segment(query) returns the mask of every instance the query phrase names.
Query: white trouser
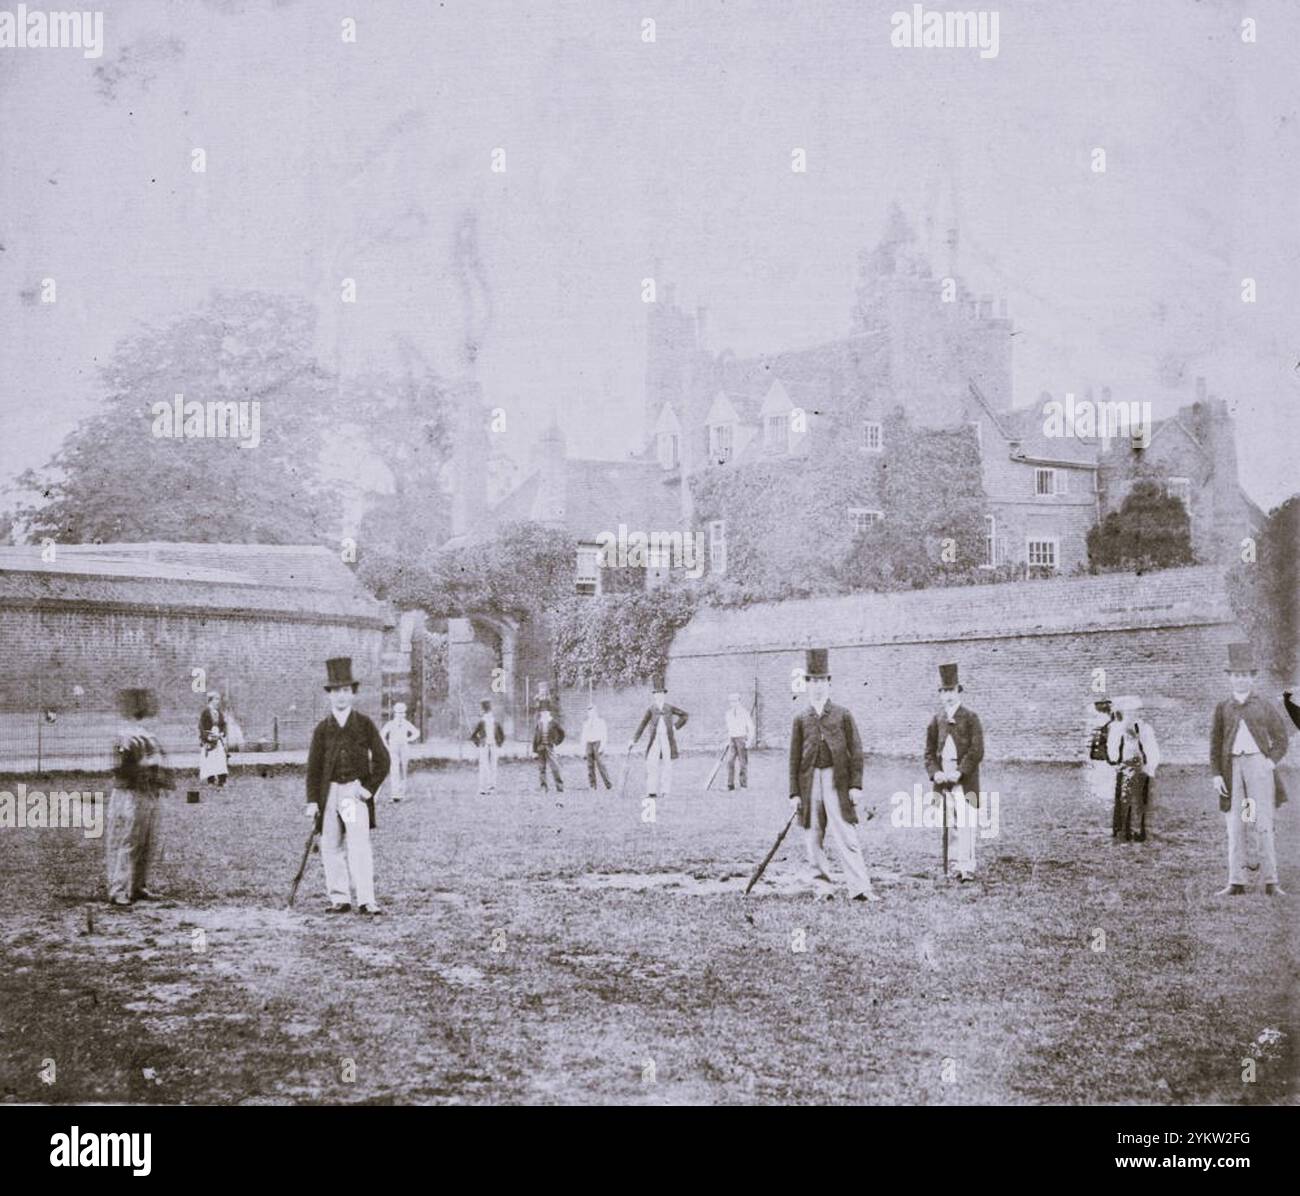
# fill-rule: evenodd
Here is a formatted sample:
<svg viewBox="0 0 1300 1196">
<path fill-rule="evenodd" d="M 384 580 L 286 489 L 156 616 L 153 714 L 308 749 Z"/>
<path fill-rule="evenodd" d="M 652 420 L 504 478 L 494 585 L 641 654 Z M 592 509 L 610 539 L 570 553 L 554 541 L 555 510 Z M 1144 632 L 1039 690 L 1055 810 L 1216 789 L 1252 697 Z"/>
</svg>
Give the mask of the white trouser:
<svg viewBox="0 0 1300 1196">
<path fill-rule="evenodd" d="M 805 851 L 810 879 L 814 882 L 829 881 L 829 863 L 823 847 L 827 830 L 845 871 L 851 897 L 871 893 L 871 884 L 855 826 L 844 821 L 835 787 L 833 769 L 815 769 L 813 775 L 809 826 L 805 831 Z"/>
<path fill-rule="evenodd" d="M 400 800 L 406 796 L 406 786 L 408 759 L 405 745 L 401 745 L 390 751 L 390 756 L 392 765 L 388 779 L 391 796 L 394 800 Z"/>
<path fill-rule="evenodd" d="M 670 792 L 672 776 L 672 757 L 667 735 L 660 734 L 657 727 L 650 744 L 647 756 L 647 771 L 646 775 L 647 793 L 666 797 Z"/>
<path fill-rule="evenodd" d="M 493 792 L 496 786 L 499 749 L 495 744 L 485 742 L 478 747 L 478 780 L 480 793 Z"/>
<path fill-rule="evenodd" d="M 949 856 L 958 873 L 974 874 L 975 869 L 975 854 L 978 814 L 977 808 L 965 798 L 962 788 L 958 785 L 944 794 L 945 816 L 949 830 Z"/>
<path fill-rule="evenodd" d="M 1229 883 L 1239 885 L 1248 884 L 1248 868 L 1258 867 L 1261 883 L 1276 884 L 1278 877 L 1274 836 L 1275 790 L 1274 772 L 1266 756 L 1260 753 L 1251 753 L 1232 757 L 1231 808 L 1225 816 L 1227 826 Z M 1245 803 L 1249 799 L 1254 807 L 1248 812 Z"/>
<path fill-rule="evenodd" d="M 324 811 L 321 836 L 321 852 L 328 894 L 331 903 L 348 904 L 352 903 L 351 888 L 355 886 L 357 906 L 375 905 L 373 863 L 369 832 L 369 808 L 360 796 L 361 784 L 357 781 L 344 785 L 331 783 Z"/>
</svg>

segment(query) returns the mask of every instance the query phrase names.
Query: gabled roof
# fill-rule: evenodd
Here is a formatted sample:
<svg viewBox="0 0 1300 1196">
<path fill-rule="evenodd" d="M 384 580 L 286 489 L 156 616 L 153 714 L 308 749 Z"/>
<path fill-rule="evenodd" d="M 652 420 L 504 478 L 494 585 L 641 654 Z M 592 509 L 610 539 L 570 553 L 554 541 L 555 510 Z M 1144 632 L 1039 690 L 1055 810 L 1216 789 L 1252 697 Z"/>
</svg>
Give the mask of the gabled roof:
<svg viewBox="0 0 1300 1196">
<path fill-rule="evenodd" d="M 706 416 L 706 422 L 711 425 L 732 422 L 755 424 L 761 422 L 762 396 L 731 392 L 718 391 L 713 399 Z"/>
<path fill-rule="evenodd" d="M 1049 461 L 1056 464 L 1073 465 L 1082 468 L 1096 468 L 1097 464 L 1099 440 L 1092 437 L 1067 436 L 1053 437 L 1045 434 L 1043 409 L 1046 399 L 1029 406 L 996 412 L 973 381 L 968 384 L 970 392 L 990 418 L 996 430 L 1008 443 L 1017 442 L 1020 446 L 1019 456 L 1032 461 Z"/>
</svg>

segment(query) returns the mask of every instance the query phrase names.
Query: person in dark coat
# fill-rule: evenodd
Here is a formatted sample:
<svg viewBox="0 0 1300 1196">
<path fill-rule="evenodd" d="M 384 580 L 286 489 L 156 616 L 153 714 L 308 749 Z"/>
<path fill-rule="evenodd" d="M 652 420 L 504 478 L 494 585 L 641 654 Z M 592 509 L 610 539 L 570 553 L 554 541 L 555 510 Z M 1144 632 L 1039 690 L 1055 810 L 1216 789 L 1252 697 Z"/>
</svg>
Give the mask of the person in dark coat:
<svg viewBox="0 0 1300 1196">
<path fill-rule="evenodd" d="M 533 750 L 538 759 L 540 784 L 542 791 L 548 791 L 547 769 L 553 774 L 558 792 L 564 792 L 564 780 L 555 755 L 555 749 L 565 740 L 565 733 L 561 725 L 553 717 L 549 700 L 544 700 L 541 704 L 534 727 L 533 742 Z"/>
<path fill-rule="evenodd" d="M 499 752 L 505 741 L 505 732 L 494 714 L 491 699 L 481 699 L 481 715 L 472 732 L 470 738 L 478 753 L 479 795 L 487 795 L 495 792 L 498 773 Z"/>
<path fill-rule="evenodd" d="M 809 703 L 793 719 L 789 757 L 789 795 L 803 830 L 808 877 L 819 894 L 830 895 L 829 863 L 823 846 L 828 829 L 845 872 L 851 899 L 865 901 L 876 900 L 857 833 L 858 818 L 855 804 L 861 797 L 864 760 L 861 740 L 852 713 L 829 700 L 831 678 L 827 649 L 807 649 L 805 675 Z"/>
<path fill-rule="evenodd" d="M 136 900 L 156 900 L 158 895 L 148 888 L 149 871 L 160 846 L 161 793 L 174 788 L 174 780 L 161 744 L 149 721 L 157 714 L 157 703 L 152 690 L 131 687 L 118 692 L 118 703 L 123 722 L 114 743 L 113 789 L 109 799 L 106 846 L 109 900 L 114 906 L 129 907 Z"/>
<path fill-rule="evenodd" d="M 1248 871 L 1260 871 L 1266 895 L 1285 895 L 1278 882 L 1274 834 L 1275 811 L 1287 798 L 1276 768 L 1288 750 L 1288 730 L 1282 717 L 1268 701 L 1253 692 L 1257 671 L 1252 646 L 1246 642 L 1228 645 L 1228 681 L 1232 696 L 1216 704 L 1210 736 L 1210 757 L 1214 786 L 1226 823 L 1228 846 L 1228 884 L 1217 895 L 1244 895 Z"/>
<path fill-rule="evenodd" d="M 689 717 L 687 712 L 667 702 L 667 685 L 664 675 L 658 675 L 653 679 L 651 704 L 645 712 L 627 749 L 630 754 L 646 728 L 650 728 L 646 751 L 646 782 L 647 796 L 668 795 L 671 791 L 672 761 L 678 758 L 676 732 L 685 726 Z"/>
<path fill-rule="evenodd" d="M 927 728 L 925 748 L 925 768 L 944 806 L 945 824 L 955 839 L 954 860 L 959 881 L 973 881 L 975 873 L 975 846 L 981 793 L 979 768 L 984 752 L 982 725 L 977 715 L 962 703 L 957 663 L 940 664 L 939 698 L 944 711 L 932 718 Z"/>
<path fill-rule="evenodd" d="M 332 712 L 315 727 L 308 755 L 306 781 L 307 798 L 306 813 L 320 820 L 322 858 L 329 900 L 328 913 L 344 913 L 352 909 L 352 888 L 356 893 L 356 905 L 360 913 L 371 916 L 382 913 L 375 900 L 370 832 L 375 826 L 375 795 L 390 770 L 390 756 L 373 721 L 351 707 L 360 684 L 353 679 L 350 658 L 328 659 L 325 689 L 329 695 Z"/>
</svg>

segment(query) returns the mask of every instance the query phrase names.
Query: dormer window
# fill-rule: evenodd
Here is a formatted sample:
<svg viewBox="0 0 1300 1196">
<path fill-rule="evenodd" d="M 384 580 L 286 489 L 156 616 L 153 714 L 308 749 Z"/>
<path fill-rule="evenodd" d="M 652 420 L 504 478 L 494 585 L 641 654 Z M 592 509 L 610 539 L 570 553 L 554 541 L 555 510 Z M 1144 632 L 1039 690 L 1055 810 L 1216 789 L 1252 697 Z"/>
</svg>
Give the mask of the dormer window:
<svg viewBox="0 0 1300 1196">
<path fill-rule="evenodd" d="M 732 459 L 733 449 L 734 429 L 732 424 L 718 424 L 709 426 L 709 438 L 710 460 L 717 465 L 724 465 Z"/>
<path fill-rule="evenodd" d="M 768 415 L 764 423 L 764 447 L 766 452 L 777 454 L 783 454 L 788 453 L 790 445 L 790 421 L 787 415 Z"/>
<path fill-rule="evenodd" d="M 660 432 L 656 438 L 656 450 L 659 463 L 664 470 L 671 470 L 677 468 L 680 460 L 679 455 L 680 448 L 678 434 L 674 432 Z"/>
</svg>

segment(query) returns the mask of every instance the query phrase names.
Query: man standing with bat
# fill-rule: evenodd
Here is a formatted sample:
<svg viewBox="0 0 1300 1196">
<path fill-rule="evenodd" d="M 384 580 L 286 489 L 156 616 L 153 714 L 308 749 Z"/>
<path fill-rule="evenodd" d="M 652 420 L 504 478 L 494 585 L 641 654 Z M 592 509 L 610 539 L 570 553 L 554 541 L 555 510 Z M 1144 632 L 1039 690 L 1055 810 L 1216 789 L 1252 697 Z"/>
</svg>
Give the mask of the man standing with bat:
<svg viewBox="0 0 1300 1196">
<path fill-rule="evenodd" d="M 823 847 L 828 829 L 846 873 L 851 899 L 862 901 L 876 901 L 858 838 L 855 802 L 860 799 L 864 764 L 861 740 L 851 712 L 829 701 L 830 675 L 827 649 L 808 649 L 805 672 L 809 705 L 794 717 L 789 758 L 789 789 L 791 806 L 797 810 L 804 833 L 806 857 L 810 878 L 820 893 L 830 896 L 829 864 Z"/>
<path fill-rule="evenodd" d="M 933 717 L 927 729 L 925 752 L 925 769 L 943 806 L 943 868 L 947 878 L 950 837 L 955 839 L 955 860 L 959 882 L 972 881 L 975 875 L 975 844 L 980 796 L 979 766 L 984 752 L 982 726 L 977 715 L 962 704 L 957 663 L 939 665 L 940 676 L 939 695 L 944 712 Z"/>
<path fill-rule="evenodd" d="M 306 775 L 307 797 L 306 814 L 317 819 L 330 913 L 350 912 L 354 887 L 358 911 L 371 917 L 382 913 L 375 900 L 370 832 L 375 826 L 374 795 L 386 779 L 390 766 L 390 756 L 373 721 L 351 707 L 359 684 L 352 677 L 350 658 L 328 659 L 326 689 L 332 710 L 315 728 L 309 750 Z"/>
</svg>

